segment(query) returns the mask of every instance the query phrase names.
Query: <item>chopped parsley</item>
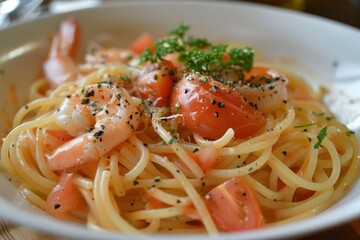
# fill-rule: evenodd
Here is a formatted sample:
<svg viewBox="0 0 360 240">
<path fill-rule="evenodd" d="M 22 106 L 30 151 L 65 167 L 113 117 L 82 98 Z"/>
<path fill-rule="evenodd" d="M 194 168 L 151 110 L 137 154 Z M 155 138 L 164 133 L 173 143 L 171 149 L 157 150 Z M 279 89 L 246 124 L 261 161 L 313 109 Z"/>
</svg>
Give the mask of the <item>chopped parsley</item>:
<svg viewBox="0 0 360 240">
<path fill-rule="evenodd" d="M 350 136 L 355 134 L 355 132 L 350 130 L 349 129 L 346 133 L 347 136 Z"/>
<path fill-rule="evenodd" d="M 324 147 L 321 144 L 323 140 L 324 140 L 327 135 L 327 126 L 325 126 L 325 127 L 321 129 L 317 137 L 318 142 L 314 145 L 314 148 L 317 149 L 320 147 Z"/>
<path fill-rule="evenodd" d="M 250 71 L 253 65 L 254 54 L 254 50 L 248 47 L 228 49 L 228 45 L 224 44 L 213 44 L 206 39 L 190 37 L 186 37 L 186 33 L 190 28 L 187 24 L 183 23 L 176 28 L 170 31 L 170 36 L 156 41 L 155 46 L 155 50 L 146 49 L 140 57 L 140 64 L 149 61 L 152 63 L 161 62 L 167 54 L 178 53 L 178 60 L 184 63 L 186 70 L 215 75 L 225 70 L 229 71 L 230 70 L 239 75 L 239 77 L 243 77 L 243 71 Z M 224 56 L 228 56 L 226 60 L 224 60 Z"/>
<path fill-rule="evenodd" d="M 171 145 L 174 143 L 175 143 L 176 139 L 172 137 L 169 141 L 168 144 Z"/>
<path fill-rule="evenodd" d="M 304 125 L 299 125 L 293 127 L 295 128 L 304 128 L 316 125 L 316 123 L 311 123 Z"/>
</svg>

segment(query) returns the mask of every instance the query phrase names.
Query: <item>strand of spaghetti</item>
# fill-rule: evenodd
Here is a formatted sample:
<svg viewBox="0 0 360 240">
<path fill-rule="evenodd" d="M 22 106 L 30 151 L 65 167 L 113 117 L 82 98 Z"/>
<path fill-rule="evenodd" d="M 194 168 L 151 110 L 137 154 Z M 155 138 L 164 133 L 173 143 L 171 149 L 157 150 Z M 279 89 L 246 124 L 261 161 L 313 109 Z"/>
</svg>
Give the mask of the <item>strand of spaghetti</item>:
<svg viewBox="0 0 360 240">
<path fill-rule="evenodd" d="M 59 176 L 57 175 L 52 171 L 48 168 L 46 163 L 45 156 L 43 148 L 43 144 L 44 140 L 43 137 L 43 133 L 41 129 L 37 127 L 36 132 L 35 141 L 32 137 L 32 142 L 36 143 L 35 144 L 35 160 L 39 169 L 41 173 L 44 177 L 49 179 L 52 181 L 56 182 L 59 180 Z"/>
<path fill-rule="evenodd" d="M 46 82 L 45 78 L 42 78 L 36 81 L 31 84 L 29 94 L 29 99 L 32 100 L 38 99 L 43 97 L 43 93 L 42 95 L 41 90 L 46 88 L 47 84 L 47 80 Z"/>
<path fill-rule="evenodd" d="M 45 194 L 49 194 L 57 183 L 51 180 L 50 180 L 39 174 L 39 173 L 35 167 L 29 164 L 27 158 L 30 154 L 27 152 L 28 150 L 25 142 L 27 138 L 19 138 L 16 142 L 14 148 L 14 155 L 11 156 L 11 159 L 16 159 L 13 162 L 14 166 L 20 174 L 21 178 L 26 180 L 28 182 L 37 190 Z"/>
<path fill-rule="evenodd" d="M 181 184 L 175 179 L 161 179 L 161 181 L 156 181 L 156 177 L 151 179 L 141 179 L 135 180 L 131 182 L 124 183 L 124 186 L 125 190 L 136 189 L 149 188 L 154 186 L 159 188 L 163 188 L 176 189 L 181 188 Z M 207 186 L 215 186 L 223 182 L 224 182 L 225 179 L 215 178 L 206 178 L 202 179 L 188 179 L 192 186 L 196 187 L 200 187 L 205 184 Z"/>
<path fill-rule="evenodd" d="M 212 147 L 215 149 L 219 149 L 227 145 L 233 138 L 235 133 L 233 129 L 231 128 L 229 128 L 224 134 L 222 137 L 214 141 L 206 140 L 200 136 L 201 135 L 195 133 L 193 134 L 195 142 L 200 146 L 203 147 Z"/>
<path fill-rule="evenodd" d="M 54 114 L 48 116 L 31 121 L 22 124 L 14 128 L 7 136 L 3 141 L 3 143 L 1 149 L 1 160 L 3 164 L 3 165 L 11 174 L 16 175 L 16 171 L 13 166 L 9 157 L 9 150 L 14 147 L 13 143 L 14 143 L 16 138 L 25 130 L 43 126 L 49 123 L 54 121 Z"/>
<path fill-rule="evenodd" d="M 160 124 L 160 120 L 156 117 L 152 117 L 152 124 L 154 129 L 159 135 L 163 140 L 166 144 L 167 142 L 177 156 L 178 155 L 181 160 L 192 172 L 195 176 L 197 178 L 201 178 L 204 174 L 202 170 L 177 142 L 176 141 L 170 134 L 169 132 L 165 130 L 163 126 Z"/>
<path fill-rule="evenodd" d="M 322 102 L 318 102 L 311 100 L 292 100 L 291 103 L 295 108 L 298 108 L 305 109 L 317 112 L 327 112 L 327 109 L 320 103 Z"/>
<path fill-rule="evenodd" d="M 127 172 L 130 172 L 138 163 L 139 165 L 139 159 L 141 156 L 134 155 L 138 153 L 133 145 L 129 144 L 124 144 L 120 151 L 120 156 L 119 161 L 126 169 L 127 167 Z M 141 172 L 139 176 L 140 177 L 145 179 L 150 178 L 153 176 L 146 170 L 142 172 Z M 123 182 L 128 182 L 131 180 L 128 178 L 129 180 Z"/>
<path fill-rule="evenodd" d="M 52 98 L 44 97 L 46 98 L 37 99 L 29 103 L 19 110 L 15 116 L 13 122 L 13 126 L 19 126 L 27 114 L 31 113 L 33 111 L 38 108 L 46 106 L 55 106 L 60 104 L 62 100 L 63 99 L 57 98 Z"/>
<path fill-rule="evenodd" d="M 207 177 L 220 178 L 230 178 L 241 175 L 247 175 L 251 173 L 256 171 L 264 166 L 269 159 L 271 155 L 271 147 L 266 147 L 257 159 L 250 163 L 242 167 L 237 168 L 233 169 L 212 169 L 206 172 L 205 176 Z"/>
<path fill-rule="evenodd" d="M 30 190 L 27 188 L 20 186 L 19 189 L 19 191 L 23 197 L 29 201 L 31 203 L 40 209 L 44 211 L 46 211 L 47 204 L 46 203 L 42 198 L 35 194 Z"/>
<path fill-rule="evenodd" d="M 131 182 L 135 179 L 143 172 L 146 167 L 148 162 L 149 162 L 149 151 L 139 139 L 133 134 L 129 139 L 130 142 L 140 151 L 141 155 L 141 156 L 138 161 L 138 162 L 130 171 L 125 174 L 124 173 L 123 180 L 126 182 Z"/>
<path fill-rule="evenodd" d="M 90 179 L 84 177 L 80 175 L 76 174 L 72 179 L 73 183 L 79 187 L 87 190 L 92 190 L 94 185 L 93 181 Z"/>
<path fill-rule="evenodd" d="M 101 225 L 106 228 L 112 230 L 119 230 L 126 234 L 135 234 L 139 235 L 141 233 L 132 226 L 124 219 L 118 213 L 112 204 L 112 201 L 110 195 L 109 189 L 110 177 L 111 175 L 109 171 L 102 169 L 102 166 L 99 166 L 98 170 L 95 177 L 94 186 L 94 200 L 96 212 L 96 215 Z"/>
<path fill-rule="evenodd" d="M 284 193 L 283 191 L 277 192 L 273 191 L 270 189 L 266 187 L 255 179 L 250 176 L 244 176 L 245 179 L 248 184 L 251 188 L 252 189 L 268 199 L 270 199 L 274 201 L 276 200 L 278 201 L 284 198 Z"/>
<path fill-rule="evenodd" d="M 113 154 L 110 158 L 110 167 L 111 179 L 110 179 L 112 187 L 114 188 L 114 191 L 117 196 L 124 196 L 125 194 L 125 190 L 123 184 L 123 178 L 119 173 L 118 160 L 118 156 L 114 155 Z"/>
<path fill-rule="evenodd" d="M 148 144 L 148 146 L 149 150 L 153 153 L 173 153 L 173 151 L 172 147 L 166 144 L 160 143 L 162 144 L 155 143 L 157 144 Z M 183 142 L 185 143 L 178 143 L 180 147 L 184 149 L 185 151 L 189 151 L 191 152 L 199 148 L 199 145 L 191 143 Z"/>
<path fill-rule="evenodd" d="M 122 212 L 122 217 L 123 215 L 126 219 L 133 220 L 139 220 L 143 219 L 147 220 L 174 217 L 179 215 L 183 215 L 186 209 L 182 207 L 169 207 L 165 208 L 153 209 L 144 210 L 140 210 L 132 212 Z"/>
<path fill-rule="evenodd" d="M 294 109 L 290 107 L 287 111 L 287 114 L 283 121 L 277 124 L 274 128 L 267 132 L 251 139 L 240 144 L 234 147 L 225 147 L 218 150 L 218 156 L 226 156 L 239 155 L 248 153 L 261 150 L 267 147 L 271 147 L 277 140 L 281 132 L 285 129 L 291 124 L 295 117 L 295 113 Z"/>
<path fill-rule="evenodd" d="M 157 218 L 155 218 L 150 220 L 150 224 L 144 228 L 141 229 L 141 232 L 148 233 L 155 233 L 159 228 L 160 227 L 161 219 Z"/>
<path fill-rule="evenodd" d="M 173 194 L 170 194 L 158 188 L 154 187 L 151 187 L 146 193 L 154 198 L 159 200 L 160 201 L 169 205 L 183 206 L 187 206 L 191 204 L 191 199 L 190 201 L 189 197 L 180 197 Z"/>
<path fill-rule="evenodd" d="M 279 210 L 275 212 L 276 217 L 280 219 L 283 219 L 298 215 L 315 207 L 322 204 L 327 201 L 331 198 L 334 192 L 334 188 L 330 188 L 325 191 L 321 192 L 317 192 L 317 194 L 316 194 L 309 199 L 296 206 L 288 208 L 284 208 Z"/>
<path fill-rule="evenodd" d="M 216 227 L 204 203 L 195 189 L 185 175 L 172 163 L 168 159 L 154 154 L 150 154 L 150 160 L 154 162 L 167 169 L 181 185 L 192 201 L 192 202 L 201 218 L 202 221 L 209 234 L 215 234 L 218 232 Z"/>
<path fill-rule="evenodd" d="M 84 86 L 100 82 L 109 81 L 114 81 L 114 80 L 121 83 L 122 82 L 126 82 L 124 76 L 126 76 L 130 78 L 130 79 L 135 78 L 139 71 L 137 68 L 133 68 L 129 66 L 122 64 L 118 64 L 114 65 L 109 65 L 101 68 L 85 77 L 81 83 L 82 86 Z"/>
<path fill-rule="evenodd" d="M 338 186 L 335 191 L 334 195 L 334 199 L 336 200 L 343 196 L 344 192 L 347 192 L 354 183 L 354 179 L 356 179 L 359 177 L 360 167 L 360 153 L 359 144 L 356 139 L 355 136 L 351 136 L 351 144 L 354 151 L 353 157 L 351 162 L 346 173 L 343 177 L 341 181 L 339 182 Z"/>
<path fill-rule="evenodd" d="M 334 146 L 329 139 L 325 138 L 322 142 L 323 146 L 328 149 L 332 162 L 333 166 L 331 174 L 329 178 L 326 182 L 320 183 L 315 183 L 304 179 L 292 171 L 273 154 L 271 158 L 268 162 L 269 166 L 277 173 L 283 182 L 287 185 L 297 187 L 302 187 L 306 189 L 318 191 L 325 190 L 335 184 L 340 174 L 340 167 L 341 169 L 339 157 Z"/>
<path fill-rule="evenodd" d="M 312 176 L 313 176 L 317 166 L 318 162 L 318 153 L 315 148 L 310 145 L 311 146 L 307 148 L 308 150 L 308 156 L 304 161 L 300 170 L 299 171 L 300 175 L 302 175 L 302 178 L 307 180 L 311 180 Z"/>
<path fill-rule="evenodd" d="M 89 208 L 90 212 L 88 214 L 88 219 L 90 214 L 96 214 L 96 209 L 95 204 L 93 198 L 93 196 L 92 192 L 87 189 L 80 187 L 78 187 L 79 192 L 81 193 L 85 200 Z"/>
</svg>

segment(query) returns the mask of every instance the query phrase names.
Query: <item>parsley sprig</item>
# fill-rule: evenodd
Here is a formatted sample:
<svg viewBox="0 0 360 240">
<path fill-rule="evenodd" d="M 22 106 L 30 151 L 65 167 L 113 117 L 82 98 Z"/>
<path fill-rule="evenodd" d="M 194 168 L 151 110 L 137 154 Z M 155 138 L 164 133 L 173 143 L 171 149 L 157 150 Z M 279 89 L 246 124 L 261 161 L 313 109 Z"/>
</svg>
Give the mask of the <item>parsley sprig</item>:
<svg viewBox="0 0 360 240">
<path fill-rule="evenodd" d="M 324 140 L 327 135 L 327 126 L 326 126 L 322 128 L 319 133 L 317 137 L 318 142 L 314 145 L 314 148 L 317 149 L 320 147 L 324 147 L 321 145 L 323 140 Z"/>
<path fill-rule="evenodd" d="M 183 62 L 187 70 L 210 74 L 220 72 L 225 69 L 233 69 L 249 71 L 253 67 L 254 50 L 248 47 L 228 49 L 228 45 L 222 44 L 213 44 L 206 39 L 190 37 L 186 38 L 186 34 L 190 27 L 187 24 L 183 23 L 176 28 L 170 31 L 170 36 L 159 40 L 155 44 L 155 50 L 146 49 L 144 53 L 140 57 L 140 62 L 143 63 L 149 61 L 153 63 L 162 61 L 166 55 L 173 53 L 179 53 L 178 60 Z M 224 61 L 223 56 L 226 55 L 228 56 L 230 60 Z"/>
</svg>

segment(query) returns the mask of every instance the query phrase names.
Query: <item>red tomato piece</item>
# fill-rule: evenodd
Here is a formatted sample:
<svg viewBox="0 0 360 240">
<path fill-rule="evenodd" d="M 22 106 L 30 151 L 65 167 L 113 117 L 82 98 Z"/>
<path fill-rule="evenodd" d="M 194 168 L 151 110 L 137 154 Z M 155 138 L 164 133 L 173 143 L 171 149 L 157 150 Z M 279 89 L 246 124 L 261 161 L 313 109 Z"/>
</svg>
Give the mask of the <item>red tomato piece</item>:
<svg viewBox="0 0 360 240">
<path fill-rule="evenodd" d="M 258 132 L 265 124 L 266 120 L 263 114 L 250 106 L 239 93 L 226 85 L 216 81 L 208 76 L 200 76 L 195 73 L 181 79 L 177 85 L 172 95 L 171 104 L 171 109 L 173 114 L 179 113 L 183 115 L 185 122 L 185 126 L 194 132 L 199 134 L 203 137 L 213 139 L 220 138 L 231 127 L 235 132 L 235 137 L 240 138 L 246 138 Z"/>
<path fill-rule="evenodd" d="M 188 154 L 191 158 L 195 160 L 202 170 L 205 172 L 213 168 L 214 165 L 216 161 L 217 155 L 215 149 L 210 147 L 204 147 L 206 148 L 202 148 L 198 151 L 194 153 L 193 152 L 189 152 Z"/>
<path fill-rule="evenodd" d="M 144 71 L 140 73 L 136 81 L 136 88 L 138 93 L 142 98 L 149 99 L 157 104 L 155 106 L 161 107 L 166 105 L 170 103 L 170 98 L 174 82 L 174 77 L 175 69 L 172 63 L 169 61 L 164 60 L 159 64 L 155 64 L 147 66 Z"/>
<path fill-rule="evenodd" d="M 205 197 L 206 205 L 216 225 L 220 230 L 230 232 L 247 230 L 259 228 L 263 225 L 264 219 L 259 205 L 250 188 L 240 175 L 225 182 L 211 190 Z"/>
<path fill-rule="evenodd" d="M 72 210 L 77 208 L 80 202 L 80 197 L 81 197 L 80 193 L 73 183 L 72 181 L 73 177 L 73 173 L 63 173 L 60 178 L 59 182 L 48 196 L 47 201 L 47 212 L 52 215 L 58 216 L 66 213 Z"/>
<path fill-rule="evenodd" d="M 154 41 L 151 35 L 147 33 L 145 33 L 141 35 L 131 44 L 130 49 L 133 53 L 139 54 L 143 53 L 148 47 L 152 52 L 154 49 Z"/>
</svg>

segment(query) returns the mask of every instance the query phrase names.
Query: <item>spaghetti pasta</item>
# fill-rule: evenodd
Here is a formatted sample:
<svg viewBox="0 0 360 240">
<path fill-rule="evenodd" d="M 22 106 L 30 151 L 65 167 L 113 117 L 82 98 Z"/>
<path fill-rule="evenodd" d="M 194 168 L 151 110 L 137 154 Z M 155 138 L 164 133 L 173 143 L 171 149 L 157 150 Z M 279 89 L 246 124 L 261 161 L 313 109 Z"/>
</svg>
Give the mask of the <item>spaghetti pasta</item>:
<svg viewBox="0 0 360 240">
<path fill-rule="evenodd" d="M 35 82 L 30 90 L 31 101 L 19 110 L 13 121 L 14 129 L 2 140 L 1 163 L 12 175 L 21 178 L 19 190 L 24 197 L 39 208 L 58 218 L 83 222 L 90 228 L 117 231 L 126 234 L 142 234 L 166 232 L 204 232 L 215 234 L 221 231 L 237 231 L 281 224 L 312 216 L 325 209 L 342 197 L 357 178 L 359 165 L 359 144 L 353 133 L 338 121 L 321 101 L 321 94 L 314 91 L 299 78 L 290 73 L 279 74 L 275 67 L 247 65 L 253 53 L 247 48 L 228 50 L 225 45 L 212 45 L 205 40 L 198 46 L 183 36 L 187 26 L 181 25 L 172 37 L 138 46 L 140 41 L 136 41 L 129 50 L 99 49 L 89 52 L 85 63 L 76 65 L 76 72 L 69 73 L 69 80 L 64 75 L 52 82 L 53 90 L 45 86 L 55 75 L 47 75 Z M 58 55 L 52 53 L 50 61 L 62 64 Z M 65 23 L 77 28 L 73 18 Z"/>
</svg>

